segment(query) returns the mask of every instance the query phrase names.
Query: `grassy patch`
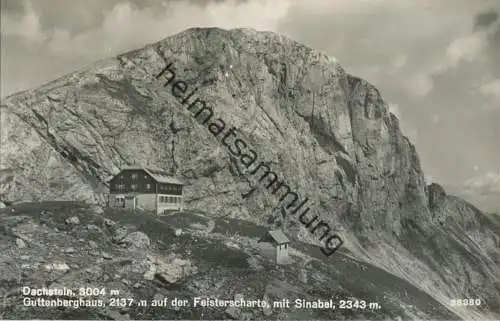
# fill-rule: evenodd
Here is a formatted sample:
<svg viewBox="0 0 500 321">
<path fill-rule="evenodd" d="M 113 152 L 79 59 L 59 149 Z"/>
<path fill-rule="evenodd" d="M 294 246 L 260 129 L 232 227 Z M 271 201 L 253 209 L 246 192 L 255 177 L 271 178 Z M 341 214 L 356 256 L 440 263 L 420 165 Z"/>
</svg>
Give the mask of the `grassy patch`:
<svg viewBox="0 0 500 321">
<path fill-rule="evenodd" d="M 195 259 L 203 261 L 210 264 L 225 267 L 229 267 L 239 269 L 249 269 L 250 267 L 247 260 L 248 255 L 243 252 L 243 250 L 240 250 L 226 246 L 222 240 L 214 239 L 210 240 L 206 239 L 199 239 L 195 246 L 192 246 L 192 253 Z"/>
<path fill-rule="evenodd" d="M 206 226 L 209 223 L 210 219 L 204 216 L 200 213 L 185 211 L 181 212 L 178 212 L 174 214 L 166 216 L 160 216 L 159 219 L 165 222 L 168 222 L 169 225 L 174 228 L 189 228 L 191 224 L 201 224 Z"/>
<path fill-rule="evenodd" d="M 247 237 L 252 238 L 259 238 L 265 235 L 265 234 L 269 229 L 265 227 L 257 225 L 251 222 L 235 219 L 228 220 L 217 218 L 215 221 L 215 227 L 213 232 L 225 235 L 227 234 L 232 235 L 238 234 L 238 235 Z"/>
</svg>

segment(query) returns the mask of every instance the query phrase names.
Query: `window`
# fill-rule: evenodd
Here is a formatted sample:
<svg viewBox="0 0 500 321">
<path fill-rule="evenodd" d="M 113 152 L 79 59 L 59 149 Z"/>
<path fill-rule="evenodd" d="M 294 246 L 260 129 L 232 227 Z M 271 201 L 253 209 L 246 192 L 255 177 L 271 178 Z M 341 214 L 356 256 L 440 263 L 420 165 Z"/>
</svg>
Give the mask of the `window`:
<svg viewBox="0 0 500 321">
<path fill-rule="evenodd" d="M 118 190 L 123 190 L 125 187 L 125 185 L 123 184 L 115 184 L 115 188 Z"/>
<path fill-rule="evenodd" d="M 132 190 L 136 190 L 137 188 L 137 184 L 131 184 L 131 188 Z"/>
<path fill-rule="evenodd" d="M 138 176 L 137 173 L 133 173 L 131 176 L 131 179 L 135 180 L 135 178 L 136 180 Z"/>
<path fill-rule="evenodd" d="M 151 184 L 146 184 L 146 189 L 151 189 Z"/>
<path fill-rule="evenodd" d="M 123 207 L 125 207 L 125 199 L 124 195 L 119 195 L 115 196 L 115 202 L 114 206 Z"/>
</svg>

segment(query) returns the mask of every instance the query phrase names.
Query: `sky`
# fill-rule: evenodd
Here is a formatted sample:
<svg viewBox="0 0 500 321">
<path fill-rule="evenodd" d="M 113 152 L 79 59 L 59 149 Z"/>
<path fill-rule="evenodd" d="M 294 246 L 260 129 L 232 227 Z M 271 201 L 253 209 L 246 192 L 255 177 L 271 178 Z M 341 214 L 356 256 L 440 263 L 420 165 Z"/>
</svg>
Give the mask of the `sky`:
<svg viewBox="0 0 500 321">
<path fill-rule="evenodd" d="M 1 63 L 0 96 L 5 97 L 16 92 L 36 87 L 102 59 L 158 41 L 190 27 L 250 28 L 278 32 L 336 58 L 349 73 L 366 79 L 378 87 L 394 113 L 399 117 L 403 132 L 416 146 L 428 182 L 438 182 L 450 191 L 466 198 L 483 210 L 500 212 L 500 83 L 500 0 L 217 0 L 1 0 Z"/>
</svg>

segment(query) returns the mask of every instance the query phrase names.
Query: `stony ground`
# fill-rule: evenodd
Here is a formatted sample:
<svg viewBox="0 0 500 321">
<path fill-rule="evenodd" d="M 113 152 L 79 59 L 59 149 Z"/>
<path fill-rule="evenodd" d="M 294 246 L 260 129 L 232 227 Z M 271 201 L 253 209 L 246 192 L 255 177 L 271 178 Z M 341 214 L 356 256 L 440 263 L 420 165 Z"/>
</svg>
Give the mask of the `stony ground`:
<svg viewBox="0 0 500 321">
<path fill-rule="evenodd" d="M 0 295 L 3 299 L 0 316 L 5 319 L 32 319 L 43 314 L 44 318 L 73 319 L 201 319 L 309 318 L 335 319 L 342 318 L 367 318 L 372 319 L 430 317 L 441 319 L 457 319 L 455 315 L 428 295 L 402 280 L 382 270 L 351 258 L 349 253 L 341 251 L 327 260 L 316 247 L 300 243 L 293 243 L 291 264 L 277 267 L 263 244 L 256 241 L 266 232 L 266 228 L 238 220 L 211 219 L 201 213 L 185 212 L 157 218 L 146 212 L 120 211 L 68 202 L 22 204 L 0 210 L 0 285 Z M 109 290 L 119 290 L 120 297 L 147 300 L 176 297 L 191 300 L 195 296 L 211 296 L 228 299 L 240 296 L 249 299 L 279 300 L 283 298 L 326 299 L 331 298 L 337 300 L 353 298 L 380 303 L 380 309 L 309 310 L 299 309 L 252 309 L 147 307 L 99 308 L 43 308 L 23 307 L 20 286 L 78 288 L 83 287 L 108 288 L 108 294 L 98 297 L 109 301 Z"/>
</svg>

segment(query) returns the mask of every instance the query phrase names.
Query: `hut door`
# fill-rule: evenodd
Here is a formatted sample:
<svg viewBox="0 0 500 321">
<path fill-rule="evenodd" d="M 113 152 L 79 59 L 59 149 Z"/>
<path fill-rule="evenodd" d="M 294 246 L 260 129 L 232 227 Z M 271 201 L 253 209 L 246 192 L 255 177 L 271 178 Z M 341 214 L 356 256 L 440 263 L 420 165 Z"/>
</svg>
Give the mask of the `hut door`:
<svg viewBox="0 0 500 321">
<path fill-rule="evenodd" d="M 128 208 L 135 209 L 136 205 L 136 197 L 134 196 L 126 196 L 125 199 L 125 208 Z"/>
</svg>

